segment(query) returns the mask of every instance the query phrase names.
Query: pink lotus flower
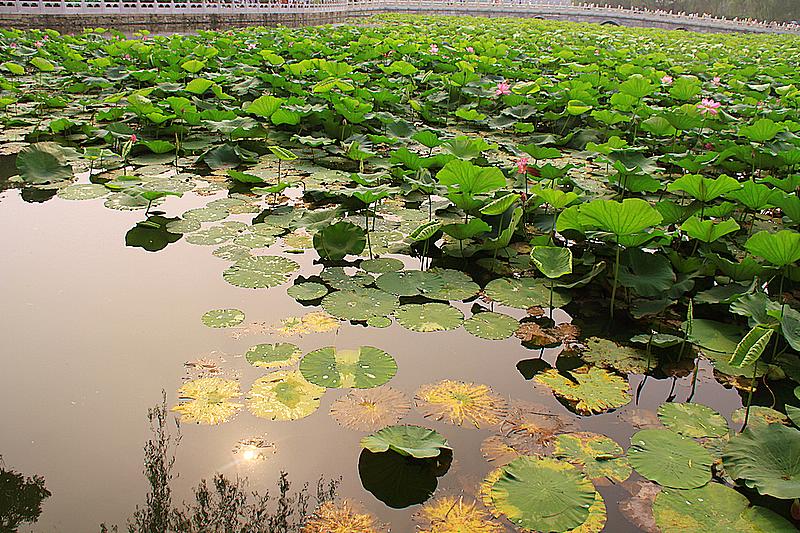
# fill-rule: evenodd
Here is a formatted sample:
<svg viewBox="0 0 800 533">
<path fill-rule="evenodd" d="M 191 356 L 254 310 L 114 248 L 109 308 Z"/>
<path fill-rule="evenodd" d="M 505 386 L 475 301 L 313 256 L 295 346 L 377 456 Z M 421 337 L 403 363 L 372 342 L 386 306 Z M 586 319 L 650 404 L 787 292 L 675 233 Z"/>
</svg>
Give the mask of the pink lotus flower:
<svg viewBox="0 0 800 533">
<path fill-rule="evenodd" d="M 123 59 L 127 60 L 131 60 L 131 56 L 128 54 L 124 54 L 123 57 Z"/>
<path fill-rule="evenodd" d="M 257 45 L 254 43 L 250 43 L 247 45 L 247 49 L 250 50 L 252 50 L 257 48 Z"/>
<path fill-rule="evenodd" d="M 517 160 L 516 164 L 518 173 L 522 174 L 527 172 L 527 166 L 529 162 L 529 158 L 525 157 L 522 157 Z"/>
<path fill-rule="evenodd" d="M 701 114 L 706 114 L 717 115 L 721 104 L 717 102 L 712 99 L 707 99 L 703 98 L 701 102 L 696 105 Z"/>
<path fill-rule="evenodd" d="M 431 44 L 429 49 L 430 53 L 435 54 L 436 54 L 439 52 L 439 48 L 438 47 L 436 44 Z"/>
<path fill-rule="evenodd" d="M 666 85 L 670 85 L 674 82 L 673 77 L 669 76 L 670 75 L 666 75 L 661 78 L 661 80 L 662 84 Z"/>
<path fill-rule="evenodd" d="M 511 94 L 510 85 L 506 81 L 498 82 L 495 93 L 496 96 L 509 95 Z"/>
<path fill-rule="evenodd" d="M 714 147 L 715 146 L 711 143 L 706 143 L 703 145 L 706 150 L 712 150 Z"/>
<path fill-rule="evenodd" d="M 719 86 L 721 82 L 721 78 L 719 76 L 715 76 L 712 80 L 711 83 L 715 86 Z"/>
<path fill-rule="evenodd" d="M 18 44 L 16 42 L 12 42 L 11 44 L 10 42 L 10 47 L 14 49 L 18 48 Z"/>
<path fill-rule="evenodd" d="M 468 46 L 467 48 L 466 46 L 466 51 L 471 54 L 474 53 L 474 48 L 472 46 Z"/>
<path fill-rule="evenodd" d="M 36 41 L 34 44 L 34 45 L 36 48 L 40 48 L 45 45 L 44 44 L 42 41 Z"/>
<path fill-rule="evenodd" d="M 138 141 L 137 135 L 133 134 L 130 136 L 130 142 L 135 143 Z"/>
</svg>

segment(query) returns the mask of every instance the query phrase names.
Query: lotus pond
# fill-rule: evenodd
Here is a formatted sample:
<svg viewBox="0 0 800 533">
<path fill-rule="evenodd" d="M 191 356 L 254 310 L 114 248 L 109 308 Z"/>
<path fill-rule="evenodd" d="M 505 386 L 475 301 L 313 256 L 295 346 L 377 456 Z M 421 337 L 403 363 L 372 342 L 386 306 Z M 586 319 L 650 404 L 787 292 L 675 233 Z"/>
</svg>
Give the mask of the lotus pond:
<svg viewBox="0 0 800 533">
<path fill-rule="evenodd" d="M 704 35 L 534 21 L 389 17 L 353 26 L 249 29 L 166 36 L 0 30 L 0 109 L 0 209 L 3 293 L 0 466 L 43 477 L 50 495 L 39 514 L 16 515 L 8 489 L 0 501 L 0 525 L 28 531 L 90 531 L 103 522 L 123 525 L 149 488 L 141 473 L 146 411 L 165 394 L 182 436 L 172 485 L 177 499 L 188 498 L 195 483 L 216 473 L 247 479 L 251 489 L 269 490 L 283 469 L 297 482 L 341 478 L 334 499 L 313 511 L 303 531 L 495 532 L 514 531 L 796 531 L 800 492 L 800 233 L 800 116 L 800 40 L 784 36 Z"/>
</svg>

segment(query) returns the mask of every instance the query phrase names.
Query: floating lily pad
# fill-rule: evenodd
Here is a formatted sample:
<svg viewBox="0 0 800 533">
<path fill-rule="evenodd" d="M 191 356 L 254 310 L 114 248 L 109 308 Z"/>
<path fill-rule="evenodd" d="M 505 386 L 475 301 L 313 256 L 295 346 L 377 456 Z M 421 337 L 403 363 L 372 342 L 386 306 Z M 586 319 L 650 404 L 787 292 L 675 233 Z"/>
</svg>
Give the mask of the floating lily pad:
<svg viewBox="0 0 800 533">
<path fill-rule="evenodd" d="M 387 386 L 368 389 L 354 390 L 336 400 L 331 407 L 331 416 L 343 427 L 359 431 L 374 431 L 386 426 L 395 424 L 409 413 L 411 404 L 407 396 L 399 390 Z"/>
<path fill-rule="evenodd" d="M 374 517 L 368 514 L 357 512 L 348 501 L 339 502 L 327 501 L 319 505 L 303 526 L 303 533 L 344 533 L 348 532 L 359 533 L 378 533 L 385 528 L 379 525 Z"/>
<path fill-rule="evenodd" d="M 471 334 L 482 339 L 493 340 L 502 340 L 510 337 L 516 332 L 520 325 L 519 321 L 505 314 L 490 312 L 483 312 L 474 315 L 464 322 L 464 328 Z"/>
<path fill-rule="evenodd" d="M 376 259 L 364 260 L 359 265 L 362 270 L 372 273 L 379 274 L 390 272 L 394 272 L 404 269 L 404 264 L 401 260 L 393 258 L 378 258 Z"/>
<path fill-rule="evenodd" d="M 264 223 L 257 223 L 250 228 L 252 232 L 258 235 L 267 236 L 277 236 L 283 234 L 286 230 L 278 226 L 270 224 Z"/>
<path fill-rule="evenodd" d="M 214 256 L 224 260 L 233 261 L 238 261 L 247 258 L 252 257 L 251 249 L 233 244 L 226 244 L 215 249 L 212 253 Z"/>
<path fill-rule="evenodd" d="M 322 307 L 331 315 L 340 319 L 362 321 L 377 316 L 385 316 L 391 314 L 399 304 L 398 298 L 381 290 L 372 288 L 362 288 L 355 291 L 346 290 L 334 292 L 325 296 L 322 301 Z"/>
<path fill-rule="evenodd" d="M 427 298 L 438 300 L 448 300 L 453 301 L 466 300 L 473 297 L 480 292 L 480 286 L 474 282 L 470 276 L 463 272 L 451 269 L 433 268 L 428 271 L 434 273 L 443 280 L 444 284 L 440 289 L 426 293 Z"/>
<path fill-rule="evenodd" d="M 461 426 L 467 423 L 477 428 L 495 425 L 502 421 L 507 409 L 507 403 L 502 397 L 495 395 L 487 385 L 447 380 L 419 387 L 415 397 L 415 403 L 418 409 L 427 417 Z"/>
<path fill-rule="evenodd" d="M 341 388 L 345 387 L 362 388 L 370 388 L 382 385 L 389 381 L 397 372 L 397 365 L 393 357 L 380 349 L 369 346 L 363 346 L 357 349 L 351 350 L 326 347 L 311 352 L 305 355 L 300 364 L 300 371 L 308 381 L 317 385 L 329 388 Z"/>
<path fill-rule="evenodd" d="M 564 460 L 581 468 L 590 479 L 606 478 L 613 482 L 620 483 L 624 481 L 630 476 L 632 469 L 625 457 L 625 453 L 621 446 L 606 436 L 594 433 L 582 432 L 558 435 L 555 439 L 554 457 Z"/>
<path fill-rule="evenodd" d="M 233 285 L 244 288 L 268 288 L 277 286 L 288 281 L 292 273 L 300 267 L 297 263 L 289 259 L 278 256 L 259 256 L 240 260 L 223 272 L 223 278 Z"/>
<path fill-rule="evenodd" d="M 702 486 L 711 479 L 711 467 L 713 460 L 709 452 L 691 439 L 669 430 L 647 429 L 638 432 L 631 437 L 631 446 L 628 451 L 628 457 L 632 466 L 640 475 L 665 487 L 688 489 Z"/>
<path fill-rule="evenodd" d="M 245 314 L 241 310 L 235 309 L 218 309 L 206 312 L 201 319 L 204 325 L 214 328 L 224 328 L 236 326 L 242 323 L 245 318 Z"/>
<path fill-rule="evenodd" d="M 302 354 L 301 350 L 295 345 L 290 343 L 277 343 L 273 344 L 259 344 L 250 348 L 245 354 L 246 361 L 256 367 L 274 368 L 290 366 L 296 363 L 300 358 Z"/>
<path fill-rule="evenodd" d="M 287 293 L 289 296 L 299 301 L 306 301 L 315 300 L 324 297 L 328 292 L 327 287 L 321 284 L 312 282 L 306 282 L 304 283 L 299 283 L 288 288 Z"/>
<path fill-rule="evenodd" d="M 340 321 L 323 311 L 315 311 L 299 317 L 290 317 L 281 320 L 279 324 L 274 329 L 276 333 L 282 336 L 300 336 L 313 333 L 320 333 L 336 331 L 340 326 Z"/>
<path fill-rule="evenodd" d="M 335 289 L 340 290 L 347 290 L 356 291 L 375 283 L 375 278 L 369 274 L 362 272 L 357 272 L 349 276 L 343 267 L 328 267 L 323 270 L 320 275 L 323 281 Z"/>
<path fill-rule="evenodd" d="M 696 438 L 721 437 L 728 435 L 729 429 L 726 420 L 719 413 L 704 405 L 689 403 L 663 403 L 658 410 L 658 416 L 662 423 L 670 429 L 688 437 Z"/>
<path fill-rule="evenodd" d="M 319 408 L 321 395 L 325 392 L 325 388 L 307 382 L 299 371 L 276 371 L 256 380 L 247 396 L 247 406 L 251 413 L 258 417 L 273 420 L 296 420 L 308 416 Z"/>
<path fill-rule="evenodd" d="M 591 482 L 575 467 L 568 463 L 549 458 L 521 457 L 500 468 L 500 474 L 497 480 L 492 483 L 489 495 L 493 509 L 504 515 L 516 526 L 527 530 L 542 531 L 565 531 L 579 527 L 589 518 L 589 510 L 595 500 L 595 489 Z"/>
<path fill-rule="evenodd" d="M 373 453 L 382 453 L 390 450 L 403 455 L 420 459 L 438 457 L 443 450 L 452 450 L 445 438 L 434 430 L 414 425 L 396 425 L 386 427 L 362 439 L 361 446 Z"/>
<path fill-rule="evenodd" d="M 90 184 L 72 184 L 57 191 L 57 196 L 65 200 L 86 200 L 99 198 L 109 194 L 109 189 L 100 184 L 88 183 Z"/>
<path fill-rule="evenodd" d="M 485 288 L 486 295 L 493 300 L 508 306 L 521 309 L 537 306 L 548 307 L 550 302 L 550 289 L 542 281 L 531 278 L 516 279 L 504 278 L 500 278 L 490 281 Z M 557 308 L 562 307 L 570 302 L 571 298 L 567 294 L 555 291 L 553 295 L 553 306 Z"/>
<path fill-rule="evenodd" d="M 217 209 L 211 208 L 199 208 L 197 209 L 192 209 L 183 213 L 180 218 L 191 220 L 195 220 L 201 222 L 214 222 L 222 220 L 228 217 L 230 214 L 227 210 L 218 208 Z"/>
<path fill-rule="evenodd" d="M 244 234 L 236 237 L 233 242 L 233 244 L 253 249 L 268 247 L 274 244 L 276 240 L 275 237 L 259 235 L 260 234 Z"/>
<path fill-rule="evenodd" d="M 728 354 L 732 354 L 735 350 L 739 342 L 746 332 L 736 325 L 730 324 L 704 319 L 694 319 L 691 323 L 691 332 L 688 337 L 690 341 L 708 350 Z"/>
<path fill-rule="evenodd" d="M 555 395 L 569 402 L 578 413 L 584 414 L 599 413 L 620 407 L 629 403 L 631 399 L 628 382 L 623 378 L 598 367 L 583 367 L 574 371 L 567 372 L 576 380 L 574 382 L 554 369 L 548 369 L 536 375 L 535 380 L 551 388 Z"/>
<path fill-rule="evenodd" d="M 374 316 L 369 318 L 366 322 L 368 326 L 378 328 L 384 328 L 388 327 L 392 324 L 392 320 L 388 317 L 380 316 Z"/>
<path fill-rule="evenodd" d="M 201 229 L 191 233 L 186 236 L 186 242 L 196 245 L 218 245 L 229 241 L 235 236 L 237 232 L 222 226 L 213 226 L 207 228 Z"/>
<path fill-rule="evenodd" d="M 156 206 L 163 202 L 163 199 L 158 199 L 153 201 L 152 204 L 147 200 L 143 198 L 140 194 L 136 194 L 131 192 L 122 191 L 120 192 L 113 193 L 106 198 L 104 205 L 107 208 L 121 210 L 133 210 L 146 209 L 149 205 Z"/>
<path fill-rule="evenodd" d="M 664 489 L 656 496 L 653 508 L 656 523 L 663 533 L 680 532 L 720 531 L 736 533 L 762 532 L 767 533 L 788 533 L 796 531 L 795 527 L 778 515 L 763 507 L 751 507 L 747 498 L 735 490 L 719 483 L 711 482 L 702 487 L 688 490 Z"/>
<path fill-rule="evenodd" d="M 492 520 L 491 516 L 473 501 L 466 501 L 461 497 L 457 498 L 450 496 L 446 496 L 425 504 L 413 517 L 420 523 L 420 533 L 504 533 L 505 528 Z"/>
<path fill-rule="evenodd" d="M 428 293 L 438 291 L 444 287 L 444 282 L 441 277 L 429 271 L 400 271 L 384 273 L 376 279 L 376 286 L 385 292 L 399 296 L 404 296 L 408 297 L 420 295 L 424 296 Z"/>
<path fill-rule="evenodd" d="M 656 357 L 651 355 L 648 369 L 648 359 L 646 351 L 635 348 L 618 345 L 612 341 L 596 337 L 591 337 L 584 342 L 588 349 L 580 354 L 580 358 L 587 362 L 605 368 L 613 369 L 623 373 L 630 373 L 643 374 L 657 365 Z"/>
<path fill-rule="evenodd" d="M 789 418 L 784 414 L 774 409 L 768 407 L 751 405 L 748 421 L 748 427 L 764 426 L 772 424 L 790 425 Z M 733 411 L 731 418 L 733 423 L 739 425 L 743 425 L 745 418 L 747 409 L 743 407 Z"/>
<path fill-rule="evenodd" d="M 420 332 L 429 332 L 450 330 L 457 328 L 462 324 L 464 316 L 461 311 L 447 304 L 441 303 L 428 303 L 424 304 L 408 304 L 400 306 L 394 313 L 395 317 L 400 325 L 410 330 Z"/>
<path fill-rule="evenodd" d="M 783 499 L 791 499 L 800 498 L 800 430 L 777 424 L 773 424 L 746 428 L 744 432 L 731 438 L 723 454 L 724 469 L 731 478 L 741 481 L 748 487 L 757 490 L 761 494 Z"/>
<path fill-rule="evenodd" d="M 238 381 L 211 376 L 190 381 L 184 384 L 178 391 L 180 403 L 171 410 L 180 413 L 182 421 L 213 425 L 227 421 L 240 410 L 241 404 L 232 402 L 231 399 L 239 397 L 241 394 Z"/>
<path fill-rule="evenodd" d="M 202 226 L 201 222 L 194 220 L 182 220 L 180 219 L 169 222 L 166 227 L 167 231 L 174 233 L 182 233 L 180 234 L 190 233 L 199 230 Z"/>
</svg>

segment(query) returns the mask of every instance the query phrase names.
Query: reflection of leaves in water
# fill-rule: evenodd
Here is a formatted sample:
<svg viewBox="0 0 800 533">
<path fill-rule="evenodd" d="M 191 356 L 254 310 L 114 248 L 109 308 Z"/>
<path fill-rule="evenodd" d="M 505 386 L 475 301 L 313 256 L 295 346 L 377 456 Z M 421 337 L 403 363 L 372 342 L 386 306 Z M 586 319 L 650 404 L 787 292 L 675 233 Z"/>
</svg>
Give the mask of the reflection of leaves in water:
<svg viewBox="0 0 800 533">
<path fill-rule="evenodd" d="M 359 431 L 373 431 L 389 425 L 395 424 L 409 413 L 411 406 L 410 401 L 404 393 L 391 387 L 386 386 L 373 389 L 354 390 L 336 400 L 331 407 L 331 416 L 343 427 Z"/>
<path fill-rule="evenodd" d="M 415 398 L 416 405 L 423 413 L 427 417 L 461 426 L 467 421 L 475 428 L 479 428 L 498 424 L 506 414 L 507 404 L 503 398 L 494 394 L 487 385 L 448 380 L 444 380 L 436 383 L 424 385 L 418 389 Z"/>
<path fill-rule="evenodd" d="M 390 507 L 398 509 L 425 502 L 433 493 L 438 485 L 437 478 L 446 474 L 452 461 L 452 452 L 444 448 L 438 457 L 426 459 L 418 459 L 400 454 L 391 450 L 379 453 L 375 453 L 363 449 L 359 459 L 359 474 L 364 488 Z"/>
<path fill-rule="evenodd" d="M 375 518 L 369 514 L 357 512 L 351 503 L 345 500 L 341 502 L 325 502 L 317 509 L 303 528 L 303 533 L 377 533 L 386 529 L 376 522 Z"/>
<path fill-rule="evenodd" d="M 172 233 L 167 230 L 167 225 L 171 222 L 177 220 L 176 218 L 167 218 L 160 216 L 152 216 L 141 222 L 127 232 L 125 239 L 126 246 L 131 247 L 139 247 L 151 252 L 159 251 L 165 248 L 169 244 L 176 242 L 181 239 L 182 234 L 178 233 Z"/>
<path fill-rule="evenodd" d="M 245 461 L 264 461 L 276 453 L 276 448 L 275 444 L 267 440 L 263 437 L 252 437 L 239 440 L 232 450 L 233 454 Z"/>
<path fill-rule="evenodd" d="M 20 473 L 5 469 L 0 456 L 0 531 L 15 532 L 20 525 L 27 523 L 36 523 L 42 511 L 42 502 L 52 494 L 45 488 L 45 479 L 40 476 L 27 477 Z"/>
<path fill-rule="evenodd" d="M 238 381 L 216 377 L 208 377 L 189 381 L 178 390 L 181 402 L 171 410 L 180 413 L 182 421 L 204 424 L 217 424 L 227 421 L 240 410 L 241 404 L 229 401 L 241 395 Z"/>
<path fill-rule="evenodd" d="M 477 506 L 475 501 L 466 502 L 462 497 L 457 498 L 450 496 L 438 498 L 425 505 L 415 514 L 415 518 L 420 524 L 420 533 L 501 533 L 506 530 L 500 525 L 492 520 L 489 514 Z"/>
<path fill-rule="evenodd" d="M 508 413 L 497 434 L 491 436 L 484 440 L 481 446 L 481 452 L 487 461 L 503 465 L 523 455 L 534 456 L 545 456 L 551 453 L 556 435 L 570 429 L 570 421 L 566 417 L 549 412 L 546 406 L 529 402 L 515 401 L 510 404 Z"/>
</svg>

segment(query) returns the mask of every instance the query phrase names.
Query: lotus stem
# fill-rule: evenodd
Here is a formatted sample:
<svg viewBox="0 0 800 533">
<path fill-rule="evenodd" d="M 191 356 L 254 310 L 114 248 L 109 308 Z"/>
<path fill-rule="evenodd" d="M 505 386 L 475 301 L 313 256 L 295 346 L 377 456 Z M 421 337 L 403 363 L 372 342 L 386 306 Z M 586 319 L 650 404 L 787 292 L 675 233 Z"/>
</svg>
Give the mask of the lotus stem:
<svg viewBox="0 0 800 533">
<path fill-rule="evenodd" d="M 740 431 L 741 434 L 746 428 L 748 423 L 751 404 L 754 391 L 757 385 L 757 377 L 758 359 L 753 364 L 754 368 L 753 373 L 750 390 L 748 392 L 748 396 L 746 405 L 745 418 L 743 425 Z"/>
<path fill-rule="evenodd" d="M 621 246 L 618 241 L 618 235 L 617 237 L 617 247 L 615 260 L 614 275 L 614 280 L 612 288 L 611 300 L 610 305 L 610 318 L 613 319 L 614 315 L 614 307 L 617 288 L 618 278 L 619 265 L 620 261 L 620 254 Z"/>
</svg>

